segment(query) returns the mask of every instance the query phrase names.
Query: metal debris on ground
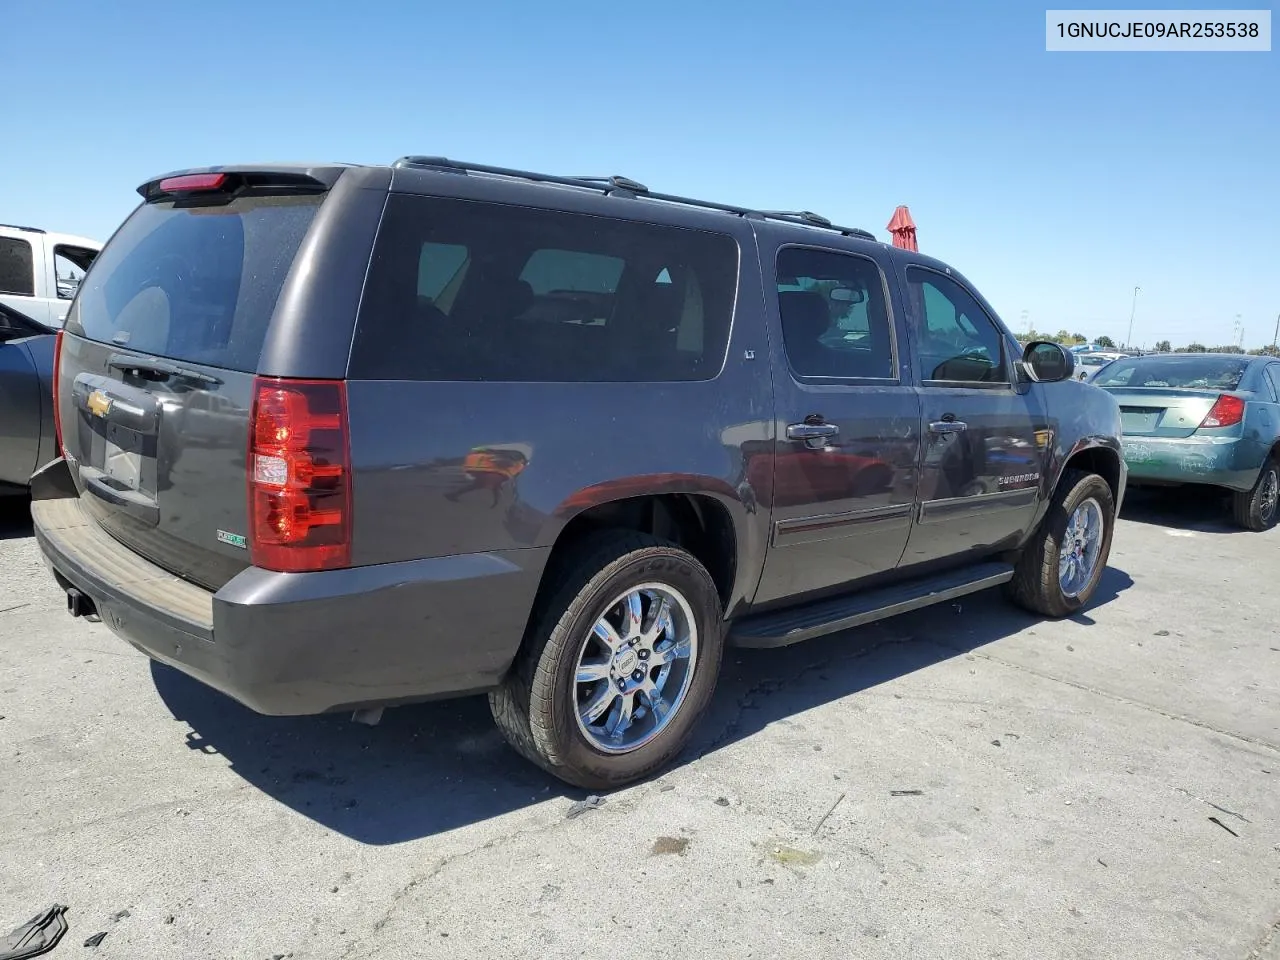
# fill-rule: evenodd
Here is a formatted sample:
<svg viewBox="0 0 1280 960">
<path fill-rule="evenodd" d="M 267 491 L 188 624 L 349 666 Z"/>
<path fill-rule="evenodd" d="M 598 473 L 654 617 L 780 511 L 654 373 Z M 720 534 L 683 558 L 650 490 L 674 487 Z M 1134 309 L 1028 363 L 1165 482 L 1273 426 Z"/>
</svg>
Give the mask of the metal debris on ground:
<svg viewBox="0 0 1280 960">
<path fill-rule="evenodd" d="M 1000 739 L 995 739 L 991 741 L 991 745 L 998 747 L 1002 746 Z"/>
<path fill-rule="evenodd" d="M 1162 637 L 1166 637 L 1170 635 L 1170 631 L 1161 629 L 1163 630 L 1155 631 L 1154 636 Z"/>
<path fill-rule="evenodd" d="M 918 796 L 923 795 L 923 790 L 917 789 L 901 789 L 899 790 L 890 790 L 890 796 L 894 797 L 909 796 Z"/>
<path fill-rule="evenodd" d="M 1216 817 L 1211 816 L 1208 817 L 1209 821 L 1214 823 L 1232 835 L 1239 838 L 1239 834 Z"/>
<path fill-rule="evenodd" d="M 101 944 L 108 935 L 108 931 L 102 931 L 91 936 L 84 941 L 84 946 L 88 948 L 90 947 L 95 948 Z"/>
<path fill-rule="evenodd" d="M 724 807 L 730 806 L 730 801 L 725 797 L 721 796 L 714 801 L 716 805 Z"/>
<path fill-rule="evenodd" d="M 605 798 L 597 795 L 590 795 L 583 800 L 573 803 L 566 812 L 565 816 L 569 819 L 575 818 L 590 810 L 598 809 L 606 802 Z"/>
<path fill-rule="evenodd" d="M 131 916 L 131 911 L 127 909 L 119 911 L 113 915 L 113 919 L 117 922 Z"/>
<path fill-rule="evenodd" d="M 846 793 L 842 792 L 819 821 L 812 832 L 815 836 L 838 806 L 846 798 Z"/>
<path fill-rule="evenodd" d="M 46 953 L 54 948 L 68 929 L 64 915 L 68 906 L 56 904 L 0 939 L 0 960 L 23 960 Z"/>
</svg>

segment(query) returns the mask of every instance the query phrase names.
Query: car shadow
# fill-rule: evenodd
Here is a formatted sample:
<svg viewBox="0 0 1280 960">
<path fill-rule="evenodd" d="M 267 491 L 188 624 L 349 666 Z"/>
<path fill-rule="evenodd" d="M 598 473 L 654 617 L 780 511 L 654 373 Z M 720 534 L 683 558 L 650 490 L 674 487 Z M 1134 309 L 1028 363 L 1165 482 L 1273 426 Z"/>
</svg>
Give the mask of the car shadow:
<svg viewBox="0 0 1280 960">
<path fill-rule="evenodd" d="M 1214 487 L 1189 485 L 1180 487 L 1159 487 L 1132 489 L 1126 494 L 1120 517 L 1125 520 L 1180 530 L 1218 534 L 1248 533 L 1233 522 L 1229 494 Z"/>
<path fill-rule="evenodd" d="M 15 495 L 13 496 L 0 496 L 0 540 L 19 539 L 34 536 L 30 508 L 30 498 L 25 495 Z"/>
<path fill-rule="evenodd" d="M 294 718 L 263 717 L 171 668 L 151 663 L 154 685 L 174 719 L 191 730 L 181 734 L 190 749 L 218 757 L 241 777 L 292 810 L 352 839 L 371 845 L 394 844 L 439 834 L 557 797 L 580 799 L 587 795 L 541 772 L 509 749 L 492 723 L 485 698 L 473 697 L 388 709 L 377 728 L 353 723 L 346 715 Z M 777 650 L 727 649 L 715 699 L 697 732 L 675 766 L 682 766 L 756 733 L 775 722 L 988 645 L 1036 623 L 1037 618 L 1007 604 L 996 589 L 864 627 Z M 1090 605 L 1087 610 L 1110 602 L 1133 583 L 1126 573 L 1108 567 Z"/>
</svg>

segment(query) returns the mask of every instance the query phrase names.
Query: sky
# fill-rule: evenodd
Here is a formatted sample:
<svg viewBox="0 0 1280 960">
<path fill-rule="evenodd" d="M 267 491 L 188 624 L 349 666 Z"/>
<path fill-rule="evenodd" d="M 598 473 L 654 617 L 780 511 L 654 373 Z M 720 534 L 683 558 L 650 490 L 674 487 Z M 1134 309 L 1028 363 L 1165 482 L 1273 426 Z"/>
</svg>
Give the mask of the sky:
<svg viewBox="0 0 1280 960">
<path fill-rule="evenodd" d="M 139 183 L 173 169 L 230 162 L 303 160 L 386 163 L 411 152 L 572 175 L 626 174 L 655 190 L 768 209 L 808 209 L 881 237 L 896 204 L 910 205 L 922 250 L 952 264 L 981 290 L 1011 328 L 1125 338 L 1137 294 L 1133 344 L 1234 343 L 1239 322 L 1246 348 L 1272 342 L 1280 315 L 1280 53 L 1046 53 L 1044 6 L 1023 2 L 770 2 L 402 2 L 216 3 L 3 0 L 6 81 L 1 96 L 0 221 L 107 239 L 136 203 Z"/>
</svg>

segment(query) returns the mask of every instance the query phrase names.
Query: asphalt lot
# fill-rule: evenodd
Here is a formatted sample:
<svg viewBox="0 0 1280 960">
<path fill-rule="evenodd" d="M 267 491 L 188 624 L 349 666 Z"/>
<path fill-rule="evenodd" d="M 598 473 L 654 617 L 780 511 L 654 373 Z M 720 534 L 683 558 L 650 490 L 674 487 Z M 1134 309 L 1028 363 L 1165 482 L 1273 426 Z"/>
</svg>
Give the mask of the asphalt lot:
<svg viewBox="0 0 1280 960">
<path fill-rule="evenodd" d="M 1212 506 L 1135 493 L 1128 503 L 1101 591 L 1087 612 L 1067 622 L 1041 622 L 1010 608 L 994 593 L 782 651 L 731 651 L 714 708 L 684 762 L 659 780 L 608 797 L 604 806 L 567 818 L 577 794 L 526 766 L 503 745 L 480 699 L 398 708 L 374 729 L 339 718 L 264 719 L 137 654 L 99 625 L 71 619 L 19 512 L 0 507 L 0 935 L 53 902 L 68 903 L 71 931 L 50 957 L 85 956 L 84 938 L 107 931 L 95 957 L 144 958 L 647 957 L 1280 958 L 1280 533 L 1235 533 Z"/>
</svg>

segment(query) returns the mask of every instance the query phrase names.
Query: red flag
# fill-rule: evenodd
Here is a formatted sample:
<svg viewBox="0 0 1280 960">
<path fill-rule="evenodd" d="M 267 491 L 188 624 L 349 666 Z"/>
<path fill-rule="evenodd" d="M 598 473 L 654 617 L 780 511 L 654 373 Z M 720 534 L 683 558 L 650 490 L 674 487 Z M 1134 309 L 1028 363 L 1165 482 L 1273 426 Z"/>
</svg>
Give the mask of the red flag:
<svg viewBox="0 0 1280 960">
<path fill-rule="evenodd" d="M 918 251 L 916 226 L 907 207 L 899 204 L 887 226 L 892 236 L 892 242 L 894 246 L 911 251 Z"/>
</svg>

